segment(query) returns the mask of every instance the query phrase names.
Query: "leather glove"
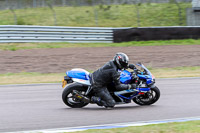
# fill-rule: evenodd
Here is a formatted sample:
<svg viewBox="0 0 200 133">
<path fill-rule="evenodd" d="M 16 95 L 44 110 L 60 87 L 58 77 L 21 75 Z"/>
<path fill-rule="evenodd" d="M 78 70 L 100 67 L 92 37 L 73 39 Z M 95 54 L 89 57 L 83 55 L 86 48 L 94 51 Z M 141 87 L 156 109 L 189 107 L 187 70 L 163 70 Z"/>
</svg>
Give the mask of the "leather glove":
<svg viewBox="0 0 200 133">
<path fill-rule="evenodd" d="M 136 89 L 137 87 L 137 85 L 135 84 L 131 84 L 131 89 Z"/>
<path fill-rule="evenodd" d="M 135 69 L 136 68 L 134 64 L 129 64 L 128 68 L 129 67 L 131 69 Z"/>
<path fill-rule="evenodd" d="M 127 89 L 136 89 L 137 87 L 137 85 L 135 84 L 129 84 L 129 88 Z"/>
</svg>

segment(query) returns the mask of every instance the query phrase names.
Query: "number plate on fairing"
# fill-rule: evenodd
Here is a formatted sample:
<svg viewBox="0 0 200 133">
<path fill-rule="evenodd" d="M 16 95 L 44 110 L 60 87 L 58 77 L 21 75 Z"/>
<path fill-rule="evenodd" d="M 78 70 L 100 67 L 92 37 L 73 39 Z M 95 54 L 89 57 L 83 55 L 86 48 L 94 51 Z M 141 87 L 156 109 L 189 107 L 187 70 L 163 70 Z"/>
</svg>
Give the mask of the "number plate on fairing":
<svg viewBox="0 0 200 133">
<path fill-rule="evenodd" d="M 62 88 L 64 88 L 66 86 L 67 82 L 64 78 L 62 81 Z"/>
</svg>

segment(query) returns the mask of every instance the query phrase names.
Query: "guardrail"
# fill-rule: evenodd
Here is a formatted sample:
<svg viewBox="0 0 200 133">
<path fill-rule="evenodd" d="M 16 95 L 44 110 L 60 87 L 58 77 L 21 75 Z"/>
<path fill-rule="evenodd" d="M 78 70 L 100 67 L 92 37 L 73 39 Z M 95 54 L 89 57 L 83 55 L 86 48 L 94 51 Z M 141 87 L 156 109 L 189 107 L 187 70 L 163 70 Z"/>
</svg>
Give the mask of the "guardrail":
<svg viewBox="0 0 200 133">
<path fill-rule="evenodd" d="M 113 28 L 109 28 L 91 27 L 71 27 L 51 26 L 34 26 L 14 25 L 0 25 L 0 43 L 6 43 L 27 42 L 60 42 L 81 43 L 112 43 L 113 41 Z"/>
<path fill-rule="evenodd" d="M 198 0 L 192 0 L 192 7 L 193 11 L 199 12 L 200 10 L 200 1 Z"/>
<path fill-rule="evenodd" d="M 140 41 L 159 40 L 165 40 L 184 39 L 199 39 L 200 37 L 200 26 L 171 26 L 167 27 L 147 27 L 131 28 L 117 29 L 113 29 L 113 41 L 117 43 L 121 42 L 136 41 Z"/>
</svg>

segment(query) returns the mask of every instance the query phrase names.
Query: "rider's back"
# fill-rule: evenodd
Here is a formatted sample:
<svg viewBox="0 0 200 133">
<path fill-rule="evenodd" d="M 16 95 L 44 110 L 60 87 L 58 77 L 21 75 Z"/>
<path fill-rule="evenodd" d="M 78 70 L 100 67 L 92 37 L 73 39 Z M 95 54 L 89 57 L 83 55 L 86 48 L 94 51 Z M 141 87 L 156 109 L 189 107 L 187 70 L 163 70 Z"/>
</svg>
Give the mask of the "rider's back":
<svg viewBox="0 0 200 133">
<path fill-rule="evenodd" d="M 92 78 L 91 80 L 92 84 L 96 85 L 97 86 L 104 86 L 112 82 L 113 80 L 113 76 L 115 75 L 119 75 L 119 71 L 118 73 L 117 69 L 118 71 L 117 67 L 112 60 L 108 62 L 107 62 L 104 66 L 95 71 L 91 74 L 91 78 Z"/>
</svg>

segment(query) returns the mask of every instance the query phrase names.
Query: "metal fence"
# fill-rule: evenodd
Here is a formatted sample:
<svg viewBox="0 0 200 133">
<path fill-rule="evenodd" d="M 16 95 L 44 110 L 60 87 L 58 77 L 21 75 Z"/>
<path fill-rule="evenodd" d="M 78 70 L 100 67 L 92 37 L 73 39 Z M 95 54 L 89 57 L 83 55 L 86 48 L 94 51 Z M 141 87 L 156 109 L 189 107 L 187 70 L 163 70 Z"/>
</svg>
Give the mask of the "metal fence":
<svg viewBox="0 0 200 133">
<path fill-rule="evenodd" d="M 48 26 L 26 26 L 20 25 L 22 26 L 14 25 L 1 25 L 0 28 L 0 43 L 24 42 L 57 42 L 84 43 L 109 43 L 113 42 L 113 29 L 111 28 L 88 27 L 68 27 Z"/>
<path fill-rule="evenodd" d="M 9 8 L 18 9 L 24 8 L 37 7 L 46 7 L 50 4 L 53 6 L 82 6 L 95 5 L 99 5 L 101 4 L 105 5 L 120 4 L 127 4 L 144 3 L 167 3 L 173 0 L 0 0 L 0 10 L 9 9 Z M 181 2 L 190 2 L 193 0 L 176 0 L 174 1 Z"/>
</svg>

